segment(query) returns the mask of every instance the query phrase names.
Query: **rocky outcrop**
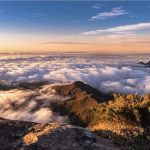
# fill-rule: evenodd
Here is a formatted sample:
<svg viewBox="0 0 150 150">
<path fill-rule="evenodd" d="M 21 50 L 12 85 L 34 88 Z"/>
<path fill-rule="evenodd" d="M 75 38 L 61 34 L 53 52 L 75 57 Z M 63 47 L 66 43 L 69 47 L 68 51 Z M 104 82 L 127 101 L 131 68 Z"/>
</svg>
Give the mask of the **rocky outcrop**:
<svg viewBox="0 0 150 150">
<path fill-rule="evenodd" d="M 93 150 L 101 150 L 99 149 L 108 150 L 114 150 L 118 149 L 114 147 L 110 142 L 110 141 L 103 139 L 97 136 L 88 130 L 84 128 L 79 127 L 65 124 L 52 123 L 46 124 L 41 124 L 29 122 L 21 121 L 14 121 L 8 120 L 1 118 L 0 121 L 0 149 L 3 150 L 18 150 L 22 149 L 31 150 L 86 150 L 84 149 Z"/>
</svg>

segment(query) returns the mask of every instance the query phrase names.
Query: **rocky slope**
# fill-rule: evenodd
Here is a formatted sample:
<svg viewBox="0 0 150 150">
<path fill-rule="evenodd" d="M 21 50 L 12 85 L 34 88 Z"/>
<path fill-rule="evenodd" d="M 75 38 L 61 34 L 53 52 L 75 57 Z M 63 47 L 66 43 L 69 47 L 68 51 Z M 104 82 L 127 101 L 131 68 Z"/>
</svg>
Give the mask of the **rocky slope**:
<svg viewBox="0 0 150 150">
<path fill-rule="evenodd" d="M 79 127 L 65 124 L 52 123 L 46 124 L 41 124 L 29 122 L 21 121 L 14 121 L 8 120 L 1 118 L 0 121 L 0 149 L 3 150 L 19 150 L 23 149 L 32 150 L 81 150 L 87 149 L 90 150 L 101 150 L 99 149 L 108 150 L 118 150 L 107 140 L 105 140 L 97 136 L 91 132 L 84 128 Z"/>
</svg>

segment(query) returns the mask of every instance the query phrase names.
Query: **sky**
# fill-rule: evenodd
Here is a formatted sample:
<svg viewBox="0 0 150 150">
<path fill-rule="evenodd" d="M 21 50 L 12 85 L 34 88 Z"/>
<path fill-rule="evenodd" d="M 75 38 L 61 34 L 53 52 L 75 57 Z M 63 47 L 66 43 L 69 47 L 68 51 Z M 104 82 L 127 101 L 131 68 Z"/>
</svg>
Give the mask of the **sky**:
<svg viewBox="0 0 150 150">
<path fill-rule="evenodd" d="M 150 53 L 150 1 L 42 1 L 0 1 L 0 52 L 97 52 L 103 54 L 127 54 L 146 53 Z"/>
</svg>

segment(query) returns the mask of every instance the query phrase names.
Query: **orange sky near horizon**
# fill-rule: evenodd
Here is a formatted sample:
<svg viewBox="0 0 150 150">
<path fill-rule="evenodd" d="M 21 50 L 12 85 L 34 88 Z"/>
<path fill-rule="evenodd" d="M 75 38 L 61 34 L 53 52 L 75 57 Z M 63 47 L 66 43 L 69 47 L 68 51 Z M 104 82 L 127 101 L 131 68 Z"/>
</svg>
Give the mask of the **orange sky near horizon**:
<svg viewBox="0 0 150 150">
<path fill-rule="evenodd" d="M 150 53 L 150 44 L 149 46 L 139 45 L 141 44 L 135 45 L 134 44 L 128 45 L 122 45 L 124 44 L 118 45 L 101 45 L 97 44 L 93 45 L 94 44 L 90 45 L 90 43 L 87 47 L 87 45 L 79 44 L 75 45 L 69 44 L 49 44 L 48 46 L 43 44 L 43 45 L 29 44 L 28 43 L 24 45 L 19 43 L 12 47 L 12 45 L 8 46 L 9 47 L 4 47 L 0 46 L 0 52 L 95 52 L 103 54 L 131 54 Z"/>
<path fill-rule="evenodd" d="M 12 34 L 7 34 L 3 35 L 0 35 L 0 37 L 4 37 L 0 39 L 0 52 L 97 52 L 103 54 L 127 54 L 150 53 L 150 38 L 145 36 L 138 36 L 134 35 L 129 38 L 130 37 L 122 35 L 120 36 L 86 36 L 76 35 L 72 36 L 60 35 L 55 35 L 51 36 L 47 35 L 42 35 Z"/>
</svg>

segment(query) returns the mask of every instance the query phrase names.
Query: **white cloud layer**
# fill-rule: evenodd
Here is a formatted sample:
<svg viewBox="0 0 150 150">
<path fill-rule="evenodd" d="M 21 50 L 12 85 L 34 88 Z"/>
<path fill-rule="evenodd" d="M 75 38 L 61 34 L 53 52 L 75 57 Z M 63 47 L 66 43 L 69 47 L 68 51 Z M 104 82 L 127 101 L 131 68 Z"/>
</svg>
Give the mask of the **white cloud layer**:
<svg viewBox="0 0 150 150">
<path fill-rule="evenodd" d="M 116 7 L 112 9 L 113 10 L 109 12 L 105 12 L 99 13 L 95 16 L 91 17 L 90 21 L 91 20 L 98 20 L 110 18 L 123 15 L 127 14 L 128 12 L 120 7 Z M 98 8 L 96 6 L 93 8 Z"/>
<path fill-rule="evenodd" d="M 145 93 L 150 93 L 150 68 L 144 68 L 142 65 L 136 64 L 140 61 L 149 61 L 149 55 L 125 56 L 103 56 L 99 55 L 69 54 L 64 55 L 58 54 L 51 55 L 37 55 L 39 56 L 31 55 L 1 55 L 0 60 L 0 81 L 1 85 L 9 85 L 16 84 L 24 82 L 37 82 L 44 81 L 52 83 L 66 83 L 75 81 L 79 80 L 85 82 L 94 87 L 100 90 L 108 92 L 134 93 L 144 94 Z"/>
</svg>

